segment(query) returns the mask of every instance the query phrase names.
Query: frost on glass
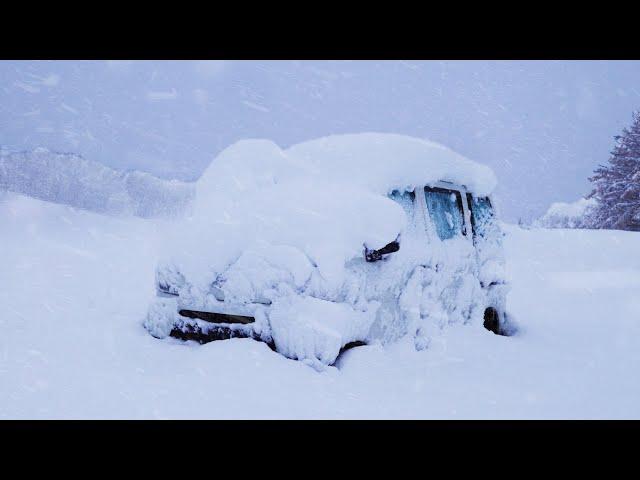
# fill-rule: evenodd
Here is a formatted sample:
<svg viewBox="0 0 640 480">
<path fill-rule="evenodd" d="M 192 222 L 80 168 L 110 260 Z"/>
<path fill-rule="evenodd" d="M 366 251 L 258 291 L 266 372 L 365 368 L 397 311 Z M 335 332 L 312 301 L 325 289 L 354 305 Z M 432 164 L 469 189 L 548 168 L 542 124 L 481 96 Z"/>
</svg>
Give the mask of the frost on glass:
<svg viewBox="0 0 640 480">
<path fill-rule="evenodd" d="M 469 204 L 471 208 L 471 212 L 472 226 L 474 235 L 482 237 L 486 236 L 488 227 L 491 225 L 493 217 L 493 210 L 490 201 L 488 197 L 471 197 Z"/>
<path fill-rule="evenodd" d="M 401 205 L 405 212 L 408 218 L 411 219 L 413 214 L 413 208 L 415 197 L 415 193 L 412 191 L 405 191 L 401 192 L 397 190 L 393 190 L 389 195 L 389 198 Z"/>
<path fill-rule="evenodd" d="M 429 214 L 434 224 L 440 240 L 446 240 L 454 237 L 460 234 L 463 229 L 463 213 L 460 193 L 442 189 L 436 189 L 425 187 L 425 198 Z"/>
</svg>

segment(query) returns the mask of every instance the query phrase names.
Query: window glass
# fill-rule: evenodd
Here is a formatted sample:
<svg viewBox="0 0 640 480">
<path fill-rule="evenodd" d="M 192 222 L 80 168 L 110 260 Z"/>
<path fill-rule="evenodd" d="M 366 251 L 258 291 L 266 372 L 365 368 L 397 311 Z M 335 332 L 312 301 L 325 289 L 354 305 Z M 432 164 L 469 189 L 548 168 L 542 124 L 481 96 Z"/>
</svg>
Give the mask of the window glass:
<svg viewBox="0 0 640 480">
<path fill-rule="evenodd" d="M 395 201 L 400 204 L 406 213 L 408 218 L 411 219 L 413 212 L 413 208 L 415 197 L 415 193 L 412 191 L 405 191 L 401 192 L 397 190 L 393 190 L 389 196 L 389 198 Z"/>
<path fill-rule="evenodd" d="M 449 239 L 461 234 L 464 230 L 464 220 L 461 196 L 459 192 L 444 189 L 425 187 L 425 198 L 429 214 L 435 226 L 438 235 L 441 240 Z"/>
<path fill-rule="evenodd" d="M 467 194 L 468 204 L 471 211 L 472 228 L 474 235 L 478 235 L 484 237 L 486 233 L 488 225 L 490 225 L 494 214 L 491 203 L 488 197 L 473 197 L 469 194 Z"/>
</svg>

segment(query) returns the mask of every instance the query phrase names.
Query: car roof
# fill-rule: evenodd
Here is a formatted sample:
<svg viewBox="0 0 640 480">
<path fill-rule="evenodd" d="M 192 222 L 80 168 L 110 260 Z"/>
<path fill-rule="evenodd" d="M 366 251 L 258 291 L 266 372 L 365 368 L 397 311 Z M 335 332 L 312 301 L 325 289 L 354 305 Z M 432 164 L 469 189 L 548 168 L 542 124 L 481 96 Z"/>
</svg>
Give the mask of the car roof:
<svg viewBox="0 0 640 480">
<path fill-rule="evenodd" d="M 436 142 L 403 135 L 384 133 L 361 133 L 357 134 L 334 135 L 293 145 L 283 152 L 305 167 L 317 171 L 318 175 L 326 179 L 335 181 L 344 180 L 361 185 L 367 189 L 386 193 L 393 189 L 404 189 L 421 185 L 434 185 L 438 183 L 449 183 L 481 195 L 487 195 L 493 191 L 497 182 L 494 172 L 485 165 L 469 160 L 458 153 Z"/>
</svg>

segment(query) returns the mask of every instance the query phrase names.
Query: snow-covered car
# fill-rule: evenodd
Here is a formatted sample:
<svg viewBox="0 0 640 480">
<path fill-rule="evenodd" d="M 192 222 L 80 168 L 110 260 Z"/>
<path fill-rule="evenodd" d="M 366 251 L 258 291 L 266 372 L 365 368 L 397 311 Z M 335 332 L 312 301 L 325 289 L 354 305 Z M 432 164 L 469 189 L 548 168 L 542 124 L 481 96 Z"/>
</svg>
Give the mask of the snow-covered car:
<svg viewBox="0 0 640 480">
<path fill-rule="evenodd" d="M 193 209 L 167 241 L 166 256 L 156 270 L 157 293 L 143 325 L 156 338 L 172 337 L 202 342 L 248 336 L 265 342 L 287 357 L 317 364 L 332 365 L 342 350 L 354 345 L 391 342 L 410 337 L 418 350 L 423 348 L 450 323 L 460 323 L 506 335 L 512 328 L 505 310 L 506 283 L 500 230 L 491 196 L 497 180 L 491 170 L 438 144 L 415 138 L 392 134 L 367 133 L 331 136 L 295 145 L 284 150 L 268 140 L 243 140 L 220 152 L 198 182 Z"/>
</svg>

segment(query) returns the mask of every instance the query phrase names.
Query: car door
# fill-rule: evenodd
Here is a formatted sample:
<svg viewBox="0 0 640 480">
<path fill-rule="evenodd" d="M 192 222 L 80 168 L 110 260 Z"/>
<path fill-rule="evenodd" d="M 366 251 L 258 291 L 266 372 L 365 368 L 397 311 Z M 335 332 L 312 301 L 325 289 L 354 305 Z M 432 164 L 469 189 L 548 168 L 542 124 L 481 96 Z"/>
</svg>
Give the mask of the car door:
<svg viewBox="0 0 640 480">
<path fill-rule="evenodd" d="M 463 323 L 470 318 L 477 286 L 477 264 L 475 252 L 471 238 L 471 230 L 469 220 L 469 211 L 463 203 L 466 198 L 466 192 L 463 186 L 449 185 L 438 184 L 426 186 L 422 189 L 421 196 L 424 202 L 428 242 L 431 255 L 424 272 L 422 282 L 425 287 L 422 294 L 421 311 L 427 330 L 434 331 L 449 323 Z"/>
<path fill-rule="evenodd" d="M 368 262 L 365 268 L 367 298 L 373 299 L 380 304 L 370 331 L 370 339 L 387 343 L 398 339 L 407 332 L 407 324 L 400 311 L 398 301 L 403 289 L 406 274 L 416 262 L 412 257 L 421 248 L 426 251 L 424 243 L 424 223 L 421 218 L 422 210 L 416 194 L 421 190 L 417 189 L 408 190 L 394 190 L 388 194 L 388 198 L 399 204 L 405 212 L 407 219 L 407 224 L 398 237 L 399 250 L 383 256 L 383 261 Z"/>
</svg>

